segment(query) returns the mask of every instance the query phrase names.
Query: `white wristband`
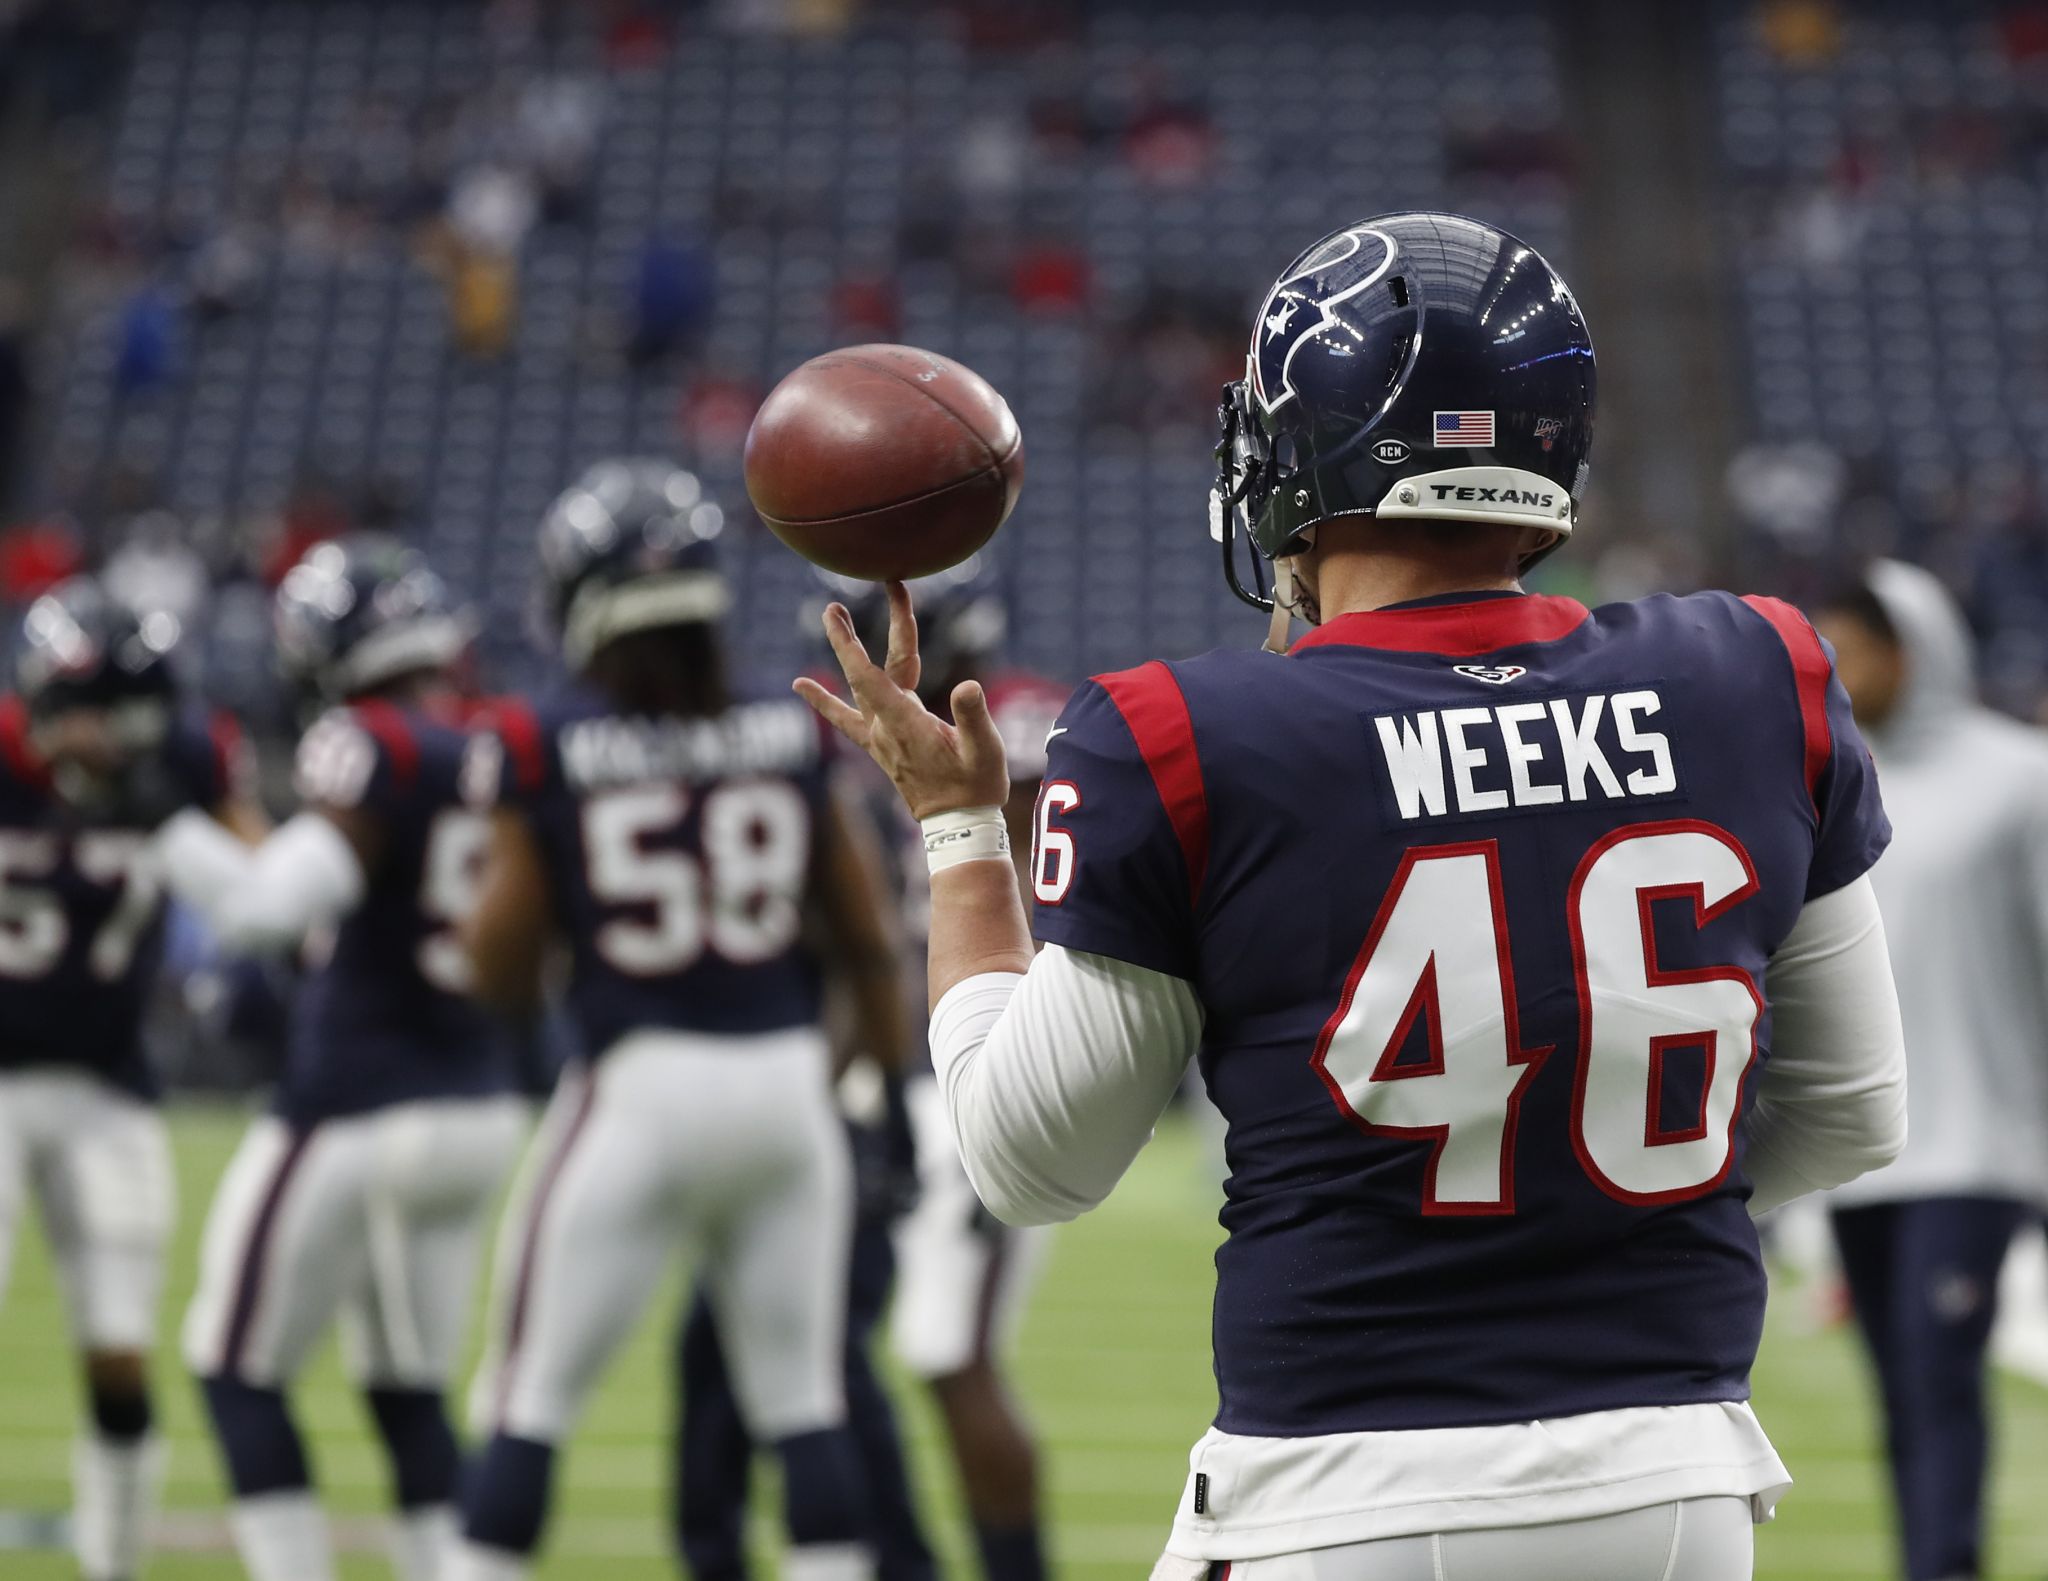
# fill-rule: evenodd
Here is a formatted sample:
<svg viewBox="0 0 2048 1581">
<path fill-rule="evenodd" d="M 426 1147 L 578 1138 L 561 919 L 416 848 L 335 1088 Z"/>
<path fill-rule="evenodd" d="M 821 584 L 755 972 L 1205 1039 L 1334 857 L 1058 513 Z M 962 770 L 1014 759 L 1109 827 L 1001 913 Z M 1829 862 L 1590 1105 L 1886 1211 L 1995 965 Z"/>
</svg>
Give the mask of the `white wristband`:
<svg viewBox="0 0 2048 1581">
<path fill-rule="evenodd" d="M 996 807 L 976 807 L 933 814 L 921 821 L 929 871 L 934 874 L 964 862 L 989 859 L 1009 861 L 1011 845 L 1003 810 Z"/>
</svg>

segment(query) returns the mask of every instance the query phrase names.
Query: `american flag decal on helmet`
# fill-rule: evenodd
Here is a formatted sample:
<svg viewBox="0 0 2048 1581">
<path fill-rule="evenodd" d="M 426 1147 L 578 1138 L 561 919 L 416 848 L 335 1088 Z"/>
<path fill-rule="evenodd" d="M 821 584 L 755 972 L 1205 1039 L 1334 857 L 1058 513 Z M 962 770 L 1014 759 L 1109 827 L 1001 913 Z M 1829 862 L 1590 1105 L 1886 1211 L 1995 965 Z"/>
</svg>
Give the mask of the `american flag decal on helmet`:
<svg viewBox="0 0 2048 1581">
<path fill-rule="evenodd" d="M 1489 411 L 1436 411 L 1434 415 L 1434 448 L 1473 447 L 1492 447 L 1495 443 L 1495 412 Z"/>
</svg>

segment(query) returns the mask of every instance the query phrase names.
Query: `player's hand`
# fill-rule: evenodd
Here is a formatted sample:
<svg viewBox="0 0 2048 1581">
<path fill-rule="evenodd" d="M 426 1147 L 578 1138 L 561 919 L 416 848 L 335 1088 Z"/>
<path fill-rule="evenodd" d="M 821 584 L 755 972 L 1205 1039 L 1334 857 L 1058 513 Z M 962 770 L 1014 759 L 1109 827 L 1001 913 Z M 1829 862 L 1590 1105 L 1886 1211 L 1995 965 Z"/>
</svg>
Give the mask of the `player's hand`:
<svg viewBox="0 0 2048 1581">
<path fill-rule="evenodd" d="M 915 692 L 921 672 L 915 620 L 908 591 L 900 581 L 888 585 L 891 624 L 885 664 L 877 666 L 863 648 L 846 607 L 835 602 L 824 611 L 823 627 L 848 683 L 852 701 L 844 701 L 810 678 L 796 680 L 794 689 L 829 723 L 871 756 L 893 782 L 915 818 L 973 807 L 1003 806 L 1010 789 L 1005 752 L 979 683 L 967 680 L 953 690 L 950 700 L 953 724 L 935 717 Z"/>
</svg>

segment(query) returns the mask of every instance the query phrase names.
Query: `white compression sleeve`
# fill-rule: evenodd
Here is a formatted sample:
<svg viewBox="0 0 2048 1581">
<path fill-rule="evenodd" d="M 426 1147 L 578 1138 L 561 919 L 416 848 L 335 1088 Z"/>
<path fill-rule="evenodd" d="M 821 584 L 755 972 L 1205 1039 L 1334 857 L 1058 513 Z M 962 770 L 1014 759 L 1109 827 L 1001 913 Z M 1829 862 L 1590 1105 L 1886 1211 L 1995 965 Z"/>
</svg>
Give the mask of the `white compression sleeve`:
<svg viewBox="0 0 2048 1581">
<path fill-rule="evenodd" d="M 301 812 L 273 833 L 249 857 L 243 880 L 201 912 L 227 950 L 238 953 L 272 953 L 295 948 L 312 928 L 338 919 L 361 903 L 368 883 L 359 856 L 335 822 L 317 813 Z"/>
<path fill-rule="evenodd" d="M 1749 1144 L 1746 1169 L 1755 1187 L 1750 1209 L 1758 1214 L 1811 1191 L 1835 1187 L 1891 1161 L 1904 1146 L 1906 1073 L 1903 1033 L 1881 916 L 1868 876 L 1808 903 L 1768 967 L 1766 986 L 1774 1028 L 1771 1054 L 1745 1125 Z"/>
<path fill-rule="evenodd" d="M 167 820 L 155 834 L 151 849 L 170 892 L 204 916 L 210 917 L 223 900 L 246 882 L 255 851 L 210 815 L 196 808 L 184 808 Z"/>
<path fill-rule="evenodd" d="M 967 1173 L 983 1203 L 999 1220 L 1020 1226 L 1069 1220 L 1102 1202 L 1144 1145 L 1200 1043 L 1203 1013 L 1190 982 L 1105 957 L 1047 946 L 1024 975 L 992 972 L 954 985 L 933 1010 L 930 1039 L 935 1071 Z"/>
</svg>

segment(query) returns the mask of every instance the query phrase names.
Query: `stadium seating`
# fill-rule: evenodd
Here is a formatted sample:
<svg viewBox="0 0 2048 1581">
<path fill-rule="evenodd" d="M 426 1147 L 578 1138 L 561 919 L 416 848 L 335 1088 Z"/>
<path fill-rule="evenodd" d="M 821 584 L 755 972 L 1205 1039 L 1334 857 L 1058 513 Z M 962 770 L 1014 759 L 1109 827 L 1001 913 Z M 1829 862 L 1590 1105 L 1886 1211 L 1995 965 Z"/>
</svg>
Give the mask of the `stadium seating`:
<svg viewBox="0 0 2048 1581">
<path fill-rule="evenodd" d="M 252 299 L 235 313 L 187 325 L 178 374 L 164 387 L 120 393 L 120 303 L 107 299 L 66 335 L 54 466 L 87 477 L 120 464 L 157 477 L 174 508 L 199 515 L 273 505 L 301 470 L 396 482 L 425 546 L 487 605 L 496 659 L 517 666 L 530 591 L 530 526 L 553 491 L 591 459 L 618 451 L 679 452 L 678 407 L 704 369 L 758 393 L 797 361 L 844 340 L 832 289 L 847 272 L 878 266 L 897 281 L 901 338 L 959 355 L 1010 395 L 1028 439 L 1030 482 L 1000 549 L 1012 577 L 1020 660 L 1064 676 L 1215 644 L 1230 614 L 1204 530 L 1212 392 L 1170 390 L 1166 416 L 1137 427 L 1101 400 L 1107 361 L 1147 351 L 1115 330 L 1152 291 L 1209 292 L 1242 319 L 1287 256 L 1344 217 L 1410 203 L 1482 207 L 1555 256 L 1565 250 L 1566 193 L 1551 175 L 1469 175 L 1450 169 L 1450 123 L 1478 107 L 1517 130 L 1548 131 L 1559 113 L 1554 51 L 1538 7 L 1489 5 L 1371 20 L 1319 10 L 1317 47 L 1299 39 L 1287 6 L 1091 7 L 1077 39 L 1027 51 L 974 48 L 894 11 L 837 43 L 683 28 L 654 64 L 614 68 L 583 21 L 544 45 L 506 46 L 478 7 L 403 0 L 155 0 L 144 5 L 106 178 L 113 213 L 133 231 L 214 230 L 268 202 Z M 413 118 L 453 96 L 508 92 L 540 72 L 582 73 L 602 81 L 602 132 L 581 217 L 537 225 L 522 248 L 517 328 L 502 358 L 472 362 L 451 343 L 446 290 L 399 222 L 335 242 L 273 222 L 281 188 L 376 156 L 367 107 Z M 625 299 L 641 247 L 654 234 L 704 240 L 716 257 L 717 315 L 699 353 L 635 373 L 601 350 L 603 321 Z M 806 650 L 793 622 L 807 573 L 746 515 L 730 437 L 688 448 L 744 527 L 732 535 L 745 582 L 747 654 L 764 672 L 797 663 Z M 1163 92 L 1223 135 L 1192 179 L 1147 179 L 1115 134 L 1143 98 Z M 1041 238 L 1080 249 L 1088 300 L 1078 311 L 1025 308 L 973 251 Z M 983 129 L 1001 157 L 1047 89 L 1078 105 L 1086 135 L 1053 154 L 1012 143 L 1013 170 L 968 172 Z M 932 256 L 902 256 L 898 238 L 930 200 L 943 212 L 951 243 Z"/>
<path fill-rule="evenodd" d="M 1719 136 L 1729 178 L 1741 336 L 1754 437 L 1770 443 L 1818 439 L 1849 460 L 1857 486 L 1887 499 L 1875 542 L 1851 530 L 1836 547 L 1852 553 L 1891 548 L 1936 565 L 1971 596 L 1973 617 L 1987 634 L 1987 677 L 2000 699 L 2024 709 L 2048 690 L 2048 561 L 2039 550 L 2040 504 L 2029 482 L 2048 461 L 2048 281 L 2039 264 L 2048 240 L 2048 73 L 2007 30 L 2017 9 L 1961 4 L 1942 8 L 1866 5 L 1847 14 L 1834 51 L 1788 61 L 1772 50 L 1752 8 L 1725 7 L 1718 31 Z"/>
</svg>

